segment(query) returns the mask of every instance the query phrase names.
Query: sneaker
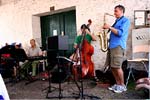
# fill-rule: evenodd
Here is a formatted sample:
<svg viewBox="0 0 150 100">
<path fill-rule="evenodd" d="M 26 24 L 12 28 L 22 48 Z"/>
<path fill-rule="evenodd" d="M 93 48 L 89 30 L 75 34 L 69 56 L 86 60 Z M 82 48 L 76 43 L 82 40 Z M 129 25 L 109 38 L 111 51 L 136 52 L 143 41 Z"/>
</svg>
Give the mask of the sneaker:
<svg viewBox="0 0 150 100">
<path fill-rule="evenodd" d="M 123 91 L 127 91 L 127 89 L 125 85 L 123 85 Z"/>
<path fill-rule="evenodd" d="M 127 89 L 125 85 L 117 85 L 115 89 L 113 91 L 116 93 L 121 93 L 125 91 L 127 91 Z"/>
<path fill-rule="evenodd" d="M 107 88 L 110 90 L 116 90 L 114 89 L 118 86 L 115 84 L 112 86 Z"/>
</svg>

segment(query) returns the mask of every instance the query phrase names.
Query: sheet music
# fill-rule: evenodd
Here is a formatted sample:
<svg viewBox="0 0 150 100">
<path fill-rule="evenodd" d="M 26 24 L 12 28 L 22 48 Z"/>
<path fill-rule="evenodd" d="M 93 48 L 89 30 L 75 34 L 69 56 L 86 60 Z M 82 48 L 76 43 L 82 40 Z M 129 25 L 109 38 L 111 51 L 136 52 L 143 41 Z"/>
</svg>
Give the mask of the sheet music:
<svg viewBox="0 0 150 100">
<path fill-rule="evenodd" d="M 63 56 L 58 56 L 55 58 L 61 58 L 73 63 L 77 63 L 68 58 Z"/>
<path fill-rule="evenodd" d="M 73 63 L 73 65 L 80 65 L 80 61 L 77 62 L 73 61 L 70 59 L 66 57 L 62 56 L 58 56 L 55 58 L 59 58 L 64 59 L 68 61 Z"/>
</svg>

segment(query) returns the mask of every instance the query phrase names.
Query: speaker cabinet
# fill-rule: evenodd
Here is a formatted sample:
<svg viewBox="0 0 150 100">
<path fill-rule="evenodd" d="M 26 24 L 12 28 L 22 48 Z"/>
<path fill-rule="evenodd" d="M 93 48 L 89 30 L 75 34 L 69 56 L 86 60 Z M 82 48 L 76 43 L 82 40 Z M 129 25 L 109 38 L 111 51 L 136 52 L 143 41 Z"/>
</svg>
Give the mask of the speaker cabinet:
<svg viewBox="0 0 150 100">
<path fill-rule="evenodd" d="M 48 50 L 68 50 L 68 36 L 51 36 L 53 37 L 48 37 Z"/>
</svg>

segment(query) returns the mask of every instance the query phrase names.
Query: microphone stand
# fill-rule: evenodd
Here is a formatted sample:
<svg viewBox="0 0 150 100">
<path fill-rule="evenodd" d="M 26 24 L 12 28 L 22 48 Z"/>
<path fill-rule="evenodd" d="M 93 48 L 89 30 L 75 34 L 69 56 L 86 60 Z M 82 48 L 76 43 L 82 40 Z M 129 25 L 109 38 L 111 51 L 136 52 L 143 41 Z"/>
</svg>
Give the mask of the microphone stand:
<svg viewBox="0 0 150 100">
<path fill-rule="evenodd" d="M 82 54 L 82 48 L 84 44 L 83 43 L 86 35 L 86 31 L 85 33 L 82 33 L 81 44 L 80 42 L 79 48 L 80 62 L 79 73 L 80 71 L 79 76 L 80 74 L 79 78 L 80 76 L 80 82 L 81 86 L 79 90 L 80 94 L 79 92 L 79 97 L 81 100 L 85 99 L 85 97 L 89 98 L 88 97 L 91 99 L 97 100 L 102 99 L 96 96 L 85 94 L 84 93 L 83 84 L 82 71 L 82 56 L 81 58 Z"/>
<path fill-rule="evenodd" d="M 47 90 L 47 93 L 46 93 L 46 98 L 49 98 L 48 94 L 54 91 L 59 88 L 57 88 L 56 87 L 52 86 L 52 80 L 51 79 L 53 77 L 51 76 L 51 69 L 50 69 L 50 64 L 48 64 L 47 72 L 48 71 L 48 84 L 49 86 L 41 90 L 44 91 Z M 48 57 L 48 52 L 50 52 L 50 51 L 54 51 L 54 50 L 50 50 L 48 49 L 48 42 L 46 42 L 46 51 L 47 51 L 47 57 Z M 48 37 L 46 37 L 46 40 L 48 40 Z M 59 97 L 60 97 L 60 94 Z M 47 58 L 48 59 L 48 58 Z M 52 89 L 53 88 L 53 89 Z M 47 90 L 48 89 L 48 90 Z"/>
<path fill-rule="evenodd" d="M 82 60 L 81 55 L 82 57 L 81 51 L 82 53 L 83 42 L 85 38 L 86 33 L 82 33 L 81 44 L 80 42 L 79 48 L 80 62 L 79 73 L 80 71 L 79 76 L 80 74 L 79 78 L 80 76 L 81 87 L 79 91 L 80 92 L 79 95 L 81 100 L 83 99 L 83 95 L 84 91 L 83 88 L 83 84 L 82 71 Z"/>
<path fill-rule="evenodd" d="M 148 73 L 148 77 L 150 77 L 150 40 L 148 40 L 148 44 L 149 48 L 148 46 L 149 50 L 148 57 L 149 62 Z"/>
</svg>

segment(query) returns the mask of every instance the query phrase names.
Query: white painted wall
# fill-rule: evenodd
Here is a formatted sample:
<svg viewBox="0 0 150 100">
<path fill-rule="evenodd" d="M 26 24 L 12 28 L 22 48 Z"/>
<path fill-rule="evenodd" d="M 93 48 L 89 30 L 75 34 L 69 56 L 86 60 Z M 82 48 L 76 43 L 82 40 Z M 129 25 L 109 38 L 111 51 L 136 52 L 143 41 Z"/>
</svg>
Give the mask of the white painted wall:
<svg viewBox="0 0 150 100">
<path fill-rule="evenodd" d="M 77 32 L 80 28 L 80 24 L 86 23 L 89 18 L 93 20 L 93 28 L 96 35 L 100 30 L 101 32 L 101 27 L 103 24 L 103 17 L 105 12 L 112 14 L 113 14 L 113 10 L 114 8 L 117 4 L 121 4 L 125 6 L 126 7 L 126 11 L 125 15 L 131 20 L 131 29 L 133 28 L 133 24 L 134 20 L 133 21 L 134 14 L 134 10 L 141 10 L 150 9 L 150 0 L 2 0 L 0 7 L 0 46 L 5 44 L 6 42 L 10 43 L 15 42 L 21 42 L 25 48 L 30 44 L 28 43 L 31 38 L 35 38 L 39 40 L 41 36 L 40 27 L 40 17 L 36 15 L 38 15 L 43 14 L 47 12 L 49 12 L 51 6 L 55 6 L 55 10 L 63 9 L 69 7 L 75 6 L 76 8 L 76 14 Z M 100 51 L 99 41 L 91 43 L 94 45 L 95 49 L 95 53 L 93 57 L 96 68 L 96 69 L 99 68 L 104 65 L 103 64 L 105 60 L 105 56 L 106 54 Z M 130 59 L 131 57 L 131 31 L 130 29 L 129 40 L 128 38 L 127 54 Z M 109 24 L 110 23 L 114 22 L 113 18 L 108 17 L 107 19 Z"/>
</svg>

